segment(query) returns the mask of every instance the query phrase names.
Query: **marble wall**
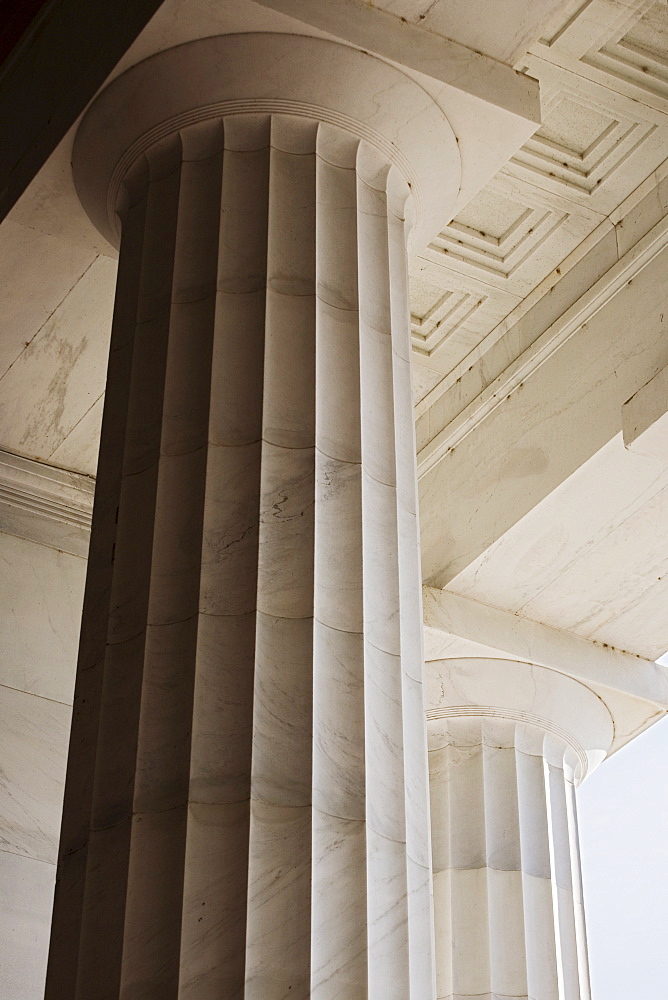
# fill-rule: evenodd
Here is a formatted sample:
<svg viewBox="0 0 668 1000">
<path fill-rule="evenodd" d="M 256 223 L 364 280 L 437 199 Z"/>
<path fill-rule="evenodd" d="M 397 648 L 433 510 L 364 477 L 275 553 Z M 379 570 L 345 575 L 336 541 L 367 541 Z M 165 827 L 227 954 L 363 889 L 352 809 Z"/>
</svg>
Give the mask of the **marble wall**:
<svg viewBox="0 0 668 1000">
<path fill-rule="evenodd" d="M 0 533 L 0 604 L 4 609 L 0 624 L 0 810 L 0 997 L 4 1000 L 39 1000 L 43 996 L 61 809 L 86 560 L 31 541 Z"/>
</svg>

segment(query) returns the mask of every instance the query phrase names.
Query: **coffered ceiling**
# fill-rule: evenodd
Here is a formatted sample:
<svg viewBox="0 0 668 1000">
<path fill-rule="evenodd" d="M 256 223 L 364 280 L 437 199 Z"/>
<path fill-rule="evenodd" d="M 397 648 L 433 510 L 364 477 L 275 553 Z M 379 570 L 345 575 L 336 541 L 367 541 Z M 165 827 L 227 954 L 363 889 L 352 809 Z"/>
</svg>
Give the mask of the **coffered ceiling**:
<svg viewBox="0 0 668 1000">
<path fill-rule="evenodd" d="M 540 81 L 543 124 L 490 183 L 465 207 L 415 263 L 413 269 L 413 345 L 416 364 L 415 395 L 419 413 L 424 413 L 508 326 L 514 311 L 549 278 L 543 291 L 548 294 L 564 260 L 592 234 L 606 235 L 616 208 L 668 158 L 668 6 L 664 0 L 581 0 L 546 26 L 543 36 L 516 65 Z"/>
</svg>

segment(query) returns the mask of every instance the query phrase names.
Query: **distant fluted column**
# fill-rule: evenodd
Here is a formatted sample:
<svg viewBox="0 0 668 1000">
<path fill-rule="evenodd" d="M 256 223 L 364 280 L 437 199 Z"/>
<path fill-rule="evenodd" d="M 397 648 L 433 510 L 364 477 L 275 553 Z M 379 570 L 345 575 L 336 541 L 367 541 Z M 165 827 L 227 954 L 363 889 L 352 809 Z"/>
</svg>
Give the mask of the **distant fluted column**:
<svg viewBox="0 0 668 1000">
<path fill-rule="evenodd" d="M 578 682 L 542 667 L 513 661 L 470 658 L 431 663 L 435 693 L 428 714 L 438 1000 L 496 1000 L 510 996 L 519 1000 L 591 1000 L 578 842 L 575 787 L 606 754 L 613 737 L 611 716 L 596 694 Z"/>
<path fill-rule="evenodd" d="M 160 128 L 126 166 L 114 202 L 122 228 L 117 296 L 76 694 L 46 997 L 50 1000 L 235 1000 L 431 1000 L 434 994 L 427 760 L 422 681 L 421 619 L 406 248 L 411 188 L 372 129 L 321 121 L 312 113 L 259 112 L 249 107 Z M 382 63 L 400 89 L 414 85 Z M 345 49 L 354 69 L 369 58 Z M 280 35 L 279 54 L 292 42 Z"/>
</svg>

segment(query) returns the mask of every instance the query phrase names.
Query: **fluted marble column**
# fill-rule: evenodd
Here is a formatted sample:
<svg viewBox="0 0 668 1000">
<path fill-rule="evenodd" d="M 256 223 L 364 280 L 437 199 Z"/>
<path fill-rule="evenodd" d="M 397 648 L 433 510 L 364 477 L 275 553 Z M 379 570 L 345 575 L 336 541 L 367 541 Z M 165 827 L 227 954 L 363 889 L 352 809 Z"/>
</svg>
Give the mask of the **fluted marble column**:
<svg viewBox="0 0 668 1000">
<path fill-rule="evenodd" d="M 438 1000 L 589 1000 L 590 992 L 579 856 L 575 786 L 602 760 L 614 738 L 610 713 L 596 694 L 579 682 L 545 668 L 515 661 L 472 658 L 431 662 L 433 692 L 428 717 Z"/>
<path fill-rule="evenodd" d="M 208 39 L 155 57 L 112 84 L 85 118 L 75 149 L 75 175 L 83 202 L 103 233 L 121 229 L 119 274 L 82 633 L 46 997 L 50 1000 L 215 1000 L 363 1000 L 430 1000 L 434 993 L 427 763 L 422 684 L 421 615 L 406 260 L 407 231 L 426 232 L 456 187 L 458 163 L 453 137 L 441 108 L 401 72 L 356 50 L 313 39 L 266 35 Z"/>
</svg>

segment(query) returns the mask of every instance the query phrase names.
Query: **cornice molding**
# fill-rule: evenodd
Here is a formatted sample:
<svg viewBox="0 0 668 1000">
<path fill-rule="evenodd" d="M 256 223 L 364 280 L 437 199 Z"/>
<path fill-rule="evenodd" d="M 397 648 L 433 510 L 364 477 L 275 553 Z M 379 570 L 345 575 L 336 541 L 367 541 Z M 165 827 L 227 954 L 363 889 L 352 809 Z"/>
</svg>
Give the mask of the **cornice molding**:
<svg viewBox="0 0 668 1000">
<path fill-rule="evenodd" d="M 64 470 L 0 450 L 0 532 L 18 536 L 79 556 L 87 556 L 95 482 L 91 477 Z"/>
<path fill-rule="evenodd" d="M 668 246 L 668 215 L 641 239 L 526 350 L 510 365 L 474 400 L 453 420 L 427 443 L 418 454 L 418 471 L 420 478 L 428 473 L 446 453 L 456 446 L 494 412 L 507 398 L 532 376 L 618 293 Z"/>
</svg>

